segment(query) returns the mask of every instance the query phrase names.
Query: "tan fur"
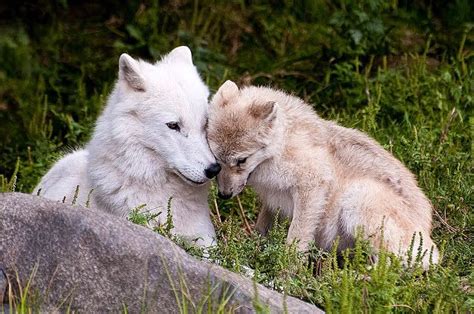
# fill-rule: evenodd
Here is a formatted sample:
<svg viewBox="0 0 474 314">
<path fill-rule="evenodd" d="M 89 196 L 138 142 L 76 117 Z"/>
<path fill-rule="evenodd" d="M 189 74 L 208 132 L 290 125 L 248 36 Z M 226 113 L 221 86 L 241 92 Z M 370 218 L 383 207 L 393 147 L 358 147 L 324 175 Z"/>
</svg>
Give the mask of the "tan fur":
<svg viewBox="0 0 474 314">
<path fill-rule="evenodd" d="M 222 169 L 218 177 L 219 192 L 224 195 L 234 196 L 241 192 L 247 183 L 255 189 L 265 205 L 258 219 L 256 228 L 264 234 L 272 224 L 274 214 L 279 208 L 284 215 L 292 218 L 287 241 L 298 240 L 299 249 L 306 250 L 311 240 L 324 249 L 330 248 L 336 238 L 340 238 L 341 249 L 352 245 L 357 230 L 361 227 L 376 249 L 382 245 L 394 253 L 405 256 L 413 236 L 416 232 L 414 252 L 419 248 L 421 233 L 425 255 L 423 263 L 427 268 L 431 249 L 433 262 L 438 262 L 438 251 L 430 236 L 432 207 L 429 201 L 419 187 L 413 174 L 375 141 L 362 132 L 340 126 L 333 122 L 321 119 L 311 108 L 300 99 L 270 88 L 258 87 L 246 87 L 240 90 L 233 82 L 227 81 L 219 90 L 213 98 L 209 115 L 208 136 L 211 149 L 221 164 Z M 383 244 L 381 228 L 383 224 Z"/>
</svg>

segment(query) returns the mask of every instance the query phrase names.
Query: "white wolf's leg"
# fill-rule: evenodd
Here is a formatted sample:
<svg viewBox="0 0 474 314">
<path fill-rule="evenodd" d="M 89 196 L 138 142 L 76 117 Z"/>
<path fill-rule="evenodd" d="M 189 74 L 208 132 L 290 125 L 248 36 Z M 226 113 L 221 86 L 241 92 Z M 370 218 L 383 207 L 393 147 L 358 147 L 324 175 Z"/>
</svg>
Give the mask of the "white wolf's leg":
<svg viewBox="0 0 474 314">
<path fill-rule="evenodd" d="M 78 194 L 76 200 L 76 204 L 85 205 L 87 201 L 90 191 L 87 182 L 86 169 L 88 152 L 85 150 L 79 150 L 65 156 L 55 163 L 52 167 L 42 178 L 39 184 L 34 189 L 32 194 L 41 196 L 50 199 L 60 201 L 64 199 L 66 203 L 70 204 L 73 202 L 76 192 L 77 186 L 79 186 Z"/>
<path fill-rule="evenodd" d="M 296 194 L 292 220 L 290 226 L 287 238 L 287 243 L 290 244 L 295 240 L 299 241 L 297 245 L 299 251 L 307 251 L 310 242 L 315 240 L 316 233 L 320 222 L 321 217 L 325 209 L 327 202 L 327 187 L 320 187 L 317 189 L 300 191 Z"/>
<path fill-rule="evenodd" d="M 272 227 L 274 222 L 275 216 L 274 212 L 266 206 L 263 206 L 262 210 L 261 211 L 258 216 L 255 228 L 261 234 L 265 236 Z"/>
</svg>

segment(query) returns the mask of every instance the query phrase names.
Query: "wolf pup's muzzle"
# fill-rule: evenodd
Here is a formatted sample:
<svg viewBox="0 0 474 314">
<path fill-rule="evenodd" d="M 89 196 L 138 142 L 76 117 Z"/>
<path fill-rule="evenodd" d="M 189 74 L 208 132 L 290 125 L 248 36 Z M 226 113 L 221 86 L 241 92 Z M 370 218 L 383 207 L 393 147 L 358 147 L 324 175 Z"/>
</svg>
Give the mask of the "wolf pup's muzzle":
<svg viewBox="0 0 474 314">
<path fill-rule="evenodd" d="M 232 196 L 232 194 L 224 194 L 219 191 L 218 193 L 218 197 L 224 199 L 230 199 Z"/>
</svg>

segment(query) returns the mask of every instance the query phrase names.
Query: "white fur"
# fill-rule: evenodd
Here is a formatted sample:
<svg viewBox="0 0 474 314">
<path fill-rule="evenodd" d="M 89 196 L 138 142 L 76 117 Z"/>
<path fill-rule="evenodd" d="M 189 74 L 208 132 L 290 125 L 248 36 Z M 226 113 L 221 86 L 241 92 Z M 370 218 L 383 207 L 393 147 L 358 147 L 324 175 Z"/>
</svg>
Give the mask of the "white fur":
<svg viewBox="0 0 474 314">
<path fill-rule="evenodd" d="M 215 242 L 215 233 L 211 220 L 207 201 L 209 182 L 204 170 L 216 162 L 209 148 L 205 133 L 209 93 L 192 62 L 191 51 L 186 47 L 178 47 L 155 64 L 135 60 L 126 54 L 121 55 L 119 63 L 119 78 L 103 112 L 98 119 L 92 139 L 85 148 L 68 155 L 56 163 L 34 190 L 35 195 L 41 188 L 40 194 L 48 199 L 61 200 L 66 196 L 66 202 L 70 202 L 78 184 L 79 190 L 77 204 L 85 205 L 90 193 L 90 206 L 121 216 L 127 216 L 131 209 L 143 204 L 152 212 L 163 212 L 157 219 L 160 224 L 166 219 L 167 205 L 170 198 L 175 233 L 191 239 L 200 238 L 196 243 L 208 246 Z M 178 123 L 180 131 L 172 130 L 167 123 Z"/>
</svg>

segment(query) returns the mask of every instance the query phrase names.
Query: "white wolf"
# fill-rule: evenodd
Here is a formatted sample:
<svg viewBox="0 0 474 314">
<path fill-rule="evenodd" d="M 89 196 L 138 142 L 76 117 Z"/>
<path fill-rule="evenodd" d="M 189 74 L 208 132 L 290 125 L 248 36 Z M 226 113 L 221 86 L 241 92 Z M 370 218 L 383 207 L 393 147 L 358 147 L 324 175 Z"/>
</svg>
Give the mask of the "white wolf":
<svg viewBox="0 0 474 314">
<path fill-rule="evenodd" d="M 124 217 L 134 208 L 144 203 L 151 212 L 163 212 L 158 217 L 158 224 L 166 219 L 167 204 L 170 199 L 174 227 L 173 232 L 189 239 L 197 239 L 198 245 L 209 246 L 215 241 L 215 231 L 211 222 L 208 201 L 209 180 L 221 170 L 209 148 L 205 133 L 208 107 L 208 89 L 201 79 L 192 61 L 192 55 L 188 47 L 182 46 L 175 49 L 155 64 L 135 60 L 126 54 L 121 54 L 119 62 L 119 78 L 102 114 L 98 119 L 92 139 L 85 148 L 67 155 L 56 163 L 43 178 L 33 192 L 50 199 L 72 201 L 78 185 L 77 203 L 84 205 L 90 200 L 90 206 Z"/>
<path fill-rule="evenodd" d="M 432 205 L 417 185 L 414 175 L 381 146 L 362 132 L 342 127 L 333 122 L 321 119 L 311 108 L 300 99 L 269 88 L 259 87 L 247 87 L 240 90 L 233 82 L 227 81 L 220 88 L 211 102 L 209 115 L 208 138 L 211 149 L 223 168 L 217 178 L 220 196 L 227 198 L 237 195 L 248 182 L 254 188 L 264 203 L 264 207 L 258 218 L 256 228 L 264 234 L 272 224 L 275 211 L 281 208 L 282 214 L 292 219 L 287 241 L 298 240 L 299 249 L 305 251 L 312 240 L 323 249 L 329 249 L 338 235 L 341 249 L 352 245 L 357 229 L 363 228 L 369 240 L 376 248 L 382 245 L 392 252 L 405 256 L 410 247 L 413 235 L 417 234 L 414 244 L 415 255 L 421 241 L 418 234 L 422 235 L 422 248 L 425 252 L 423 263 L 427 268 L 431 249 L 433 262 L 438 262 L 438 251 L 431 238 Z M 383 244 L 380 230 L 383 223 Z"/>
</svg>

